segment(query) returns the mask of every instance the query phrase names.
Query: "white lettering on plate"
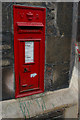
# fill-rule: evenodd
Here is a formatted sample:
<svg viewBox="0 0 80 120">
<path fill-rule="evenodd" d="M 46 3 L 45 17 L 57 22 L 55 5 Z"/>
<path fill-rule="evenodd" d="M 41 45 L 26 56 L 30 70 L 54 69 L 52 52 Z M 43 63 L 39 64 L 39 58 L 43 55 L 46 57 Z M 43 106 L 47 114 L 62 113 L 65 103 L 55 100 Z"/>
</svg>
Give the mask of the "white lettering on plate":
<svg viewBox="0 0 80 120">
<path fill-rule="evenodd" d="M 27 42 L 29 41 L 25 42 L 25 63 L 35 62 L 34 61 L 34 42 L 29 42 L 31 41 Z"/>
<path fill-rule="evenodd" d="M 30 75 L 31 78 L 36 76 L 38 74 L 34 73 Z"/>
</svg>

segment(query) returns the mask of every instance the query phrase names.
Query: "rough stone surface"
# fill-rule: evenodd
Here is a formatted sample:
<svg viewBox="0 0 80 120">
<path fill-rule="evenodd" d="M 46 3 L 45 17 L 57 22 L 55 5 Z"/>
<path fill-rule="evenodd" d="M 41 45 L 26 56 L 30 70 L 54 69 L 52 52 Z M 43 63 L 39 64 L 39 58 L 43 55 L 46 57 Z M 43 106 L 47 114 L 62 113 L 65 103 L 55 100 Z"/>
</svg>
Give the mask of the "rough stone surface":
<svg viewBox="0 0 80 120">
<path fill-rule="evenodd" d="M 3 101 L 2 104 L 2 110 L 3 108 L 2 114 L 3 118 L 28 118 L 33 117 L 37 115 L 37 116 L 41 114 L 46 113 L 57 110 L 57 112 L 60 108 L 64 108 L 72 106 L 75 104 L 77 104 L 77 99 L 78 98 L 74 97 L 74 93 L 72 91 L 71 93 L 71 88 L 66 88 L 68 89 L 64 89 L 53 92 L 48 92 L 44 94 L 39 95 L 41 96 L 38 95 L 30 96 L 24 98 L 16 99 L 18 100 L 13 100 Z"/>
<path fill-rule="evenodd" d="M 76 104 L 75 106 L 70 107 L 66 109 L 65 108 L 64 116 L 65 118 L 69 119 L 73 118 L 71 119 L 78 119 L 77 116 L 78 110 L 77 112 L 78 108 Z"/>
<path fill-rule="evenodd" d="M 35 6 L 46 7 L 47 11 L 46 20 L 46 51 L 45 58 L 46 56 L 45 71 L 45 91 L 52 91 L 58 89 L 65 88 L 63 87 L 68 87 L 69 83 L 69 74 L 70 60 L 71 42 L 72 19 L 72 14 L 73 8 L 72 3 L 64 3 L 46 2 L 26 2 L 16 3 L 15 1 L 15 4 L 17 4 L 29 6 Z M 7 89 L 7 82 L 13 85 L 10 86 L 14 86 L 14 80 L 15 78 L 10 76 L 15 76 L 14 75 L 14 51 L 13 28 L 13 24 L 12 7 L 14 3 L 5 2 L 3 3 L 2 4 L 2 62 L 3 72 L 2 72 L 4 77 L 3 78 L 3 100 L 8 99 L 14 98 L 14 91 L 16 90 L 11 91 L 8 87 Z M 12 72 L 9 71 L 9 69 L 11 70 L 12 68 Z M 1 61 L 0 63 L 1 65 Z M 7 79 L 8 77 L 8 81 Z M 10 74 L 11 72 L 11 75 Z"/>
</svg>

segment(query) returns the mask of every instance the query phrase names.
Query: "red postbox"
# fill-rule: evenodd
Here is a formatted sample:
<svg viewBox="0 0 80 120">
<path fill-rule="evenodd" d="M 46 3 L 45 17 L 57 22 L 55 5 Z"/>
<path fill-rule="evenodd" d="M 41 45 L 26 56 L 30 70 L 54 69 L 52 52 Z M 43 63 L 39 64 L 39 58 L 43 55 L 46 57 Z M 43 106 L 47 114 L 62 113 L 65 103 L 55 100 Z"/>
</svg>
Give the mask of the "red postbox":
<svg viewBox="0 0 80 120">
<path fill-rule="evenodd" d="M 14 31 L 14 54 L 15 72 L 15 96 L 16 98 L 30 95 L 43 92 L 44 90 L 44 73 L 45 55 L 45 32 L 46 14 L 46 8 L 32 7 L 22 6 L 14 5 L 13 8 L 13 13 Z"/>
</svg>

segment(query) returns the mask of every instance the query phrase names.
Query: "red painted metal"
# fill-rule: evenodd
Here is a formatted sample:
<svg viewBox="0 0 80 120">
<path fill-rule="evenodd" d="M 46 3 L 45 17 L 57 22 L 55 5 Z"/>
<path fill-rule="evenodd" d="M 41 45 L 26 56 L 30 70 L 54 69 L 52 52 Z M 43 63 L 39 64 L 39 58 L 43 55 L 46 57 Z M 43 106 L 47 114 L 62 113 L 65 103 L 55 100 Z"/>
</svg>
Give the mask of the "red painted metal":
<svg viewBox="0 0 80 120">
<path fill-rule="evenodd" d="M 43 27 L 44 25 L 42 23 L 38 22 L 17 22 L 17 25 L 20 26 L 32 26 L 33 27 L 34 26 L 39 27 Z"/>
<path fill-rule="evenodd" d="M 78 53 L 79 61 L 80 63 L 80 52 L 77 44 L 75 42 L 76 49 Z"/>
<path fill-rule="evenodd" d="M 13 12 L 14 30 L 14 53 L 15 77 L 15 96 L 16 98 L 31 95 L 38 93 L 40 93 L 44 91 L 44 73 L 45 55 L 45 33 L 46 15 L 46 8 L 32 7 L 22 6 L 14 5 L 13 8 Z M 34 48 L 33 50 L 34 54 L 34 61 L 30 62 L 25 62 L 25 46 L 26 42 L 33 42 Z M 33 77 L 32 75 L 33 73 Z M 35 77 L 34 75 L 35 73 Z"/>
</svg>

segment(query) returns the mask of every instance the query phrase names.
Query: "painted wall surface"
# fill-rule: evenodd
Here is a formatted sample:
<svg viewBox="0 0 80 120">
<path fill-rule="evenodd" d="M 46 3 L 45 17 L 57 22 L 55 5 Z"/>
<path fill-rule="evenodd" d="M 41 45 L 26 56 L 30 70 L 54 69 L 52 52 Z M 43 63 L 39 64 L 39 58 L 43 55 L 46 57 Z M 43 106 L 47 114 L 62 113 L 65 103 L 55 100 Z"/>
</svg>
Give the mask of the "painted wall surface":
<svg viewBox="0 0 80 120">
<path fill-rule="evenodd" d="M 2 80 L 3 100 L 8 99 L 15 98 L 15 82 L 14 63 L 14 48 L 13 41 L 14 43 L 13 34 L 13 15 L 12 10 L 13 4 L 17 4 L 29 6 L 37 6 L 46 7 L 47 11 L 46 20 L 46 49 L 45 58 L 46 56 L 45 63 L 45 92 L 47 91 L 51 91 L 63 88 L 68 87 L 69 83 L 69 79 L 70 73 L 69 75 L 70 67 L 70 60 L 71 46 L 72 28 L 72 20 L 73 4 L 71 3 L 62 3 L 44 2 L 38 2 L 14 3 L 8 3 L 10 2 L 2 3 L 2 77 L 3 75 Z"/>
</svg>

